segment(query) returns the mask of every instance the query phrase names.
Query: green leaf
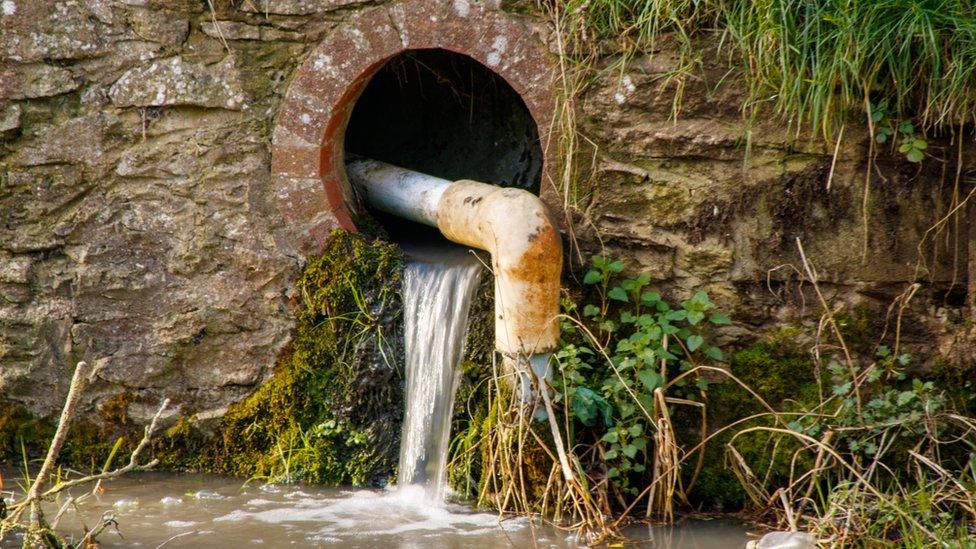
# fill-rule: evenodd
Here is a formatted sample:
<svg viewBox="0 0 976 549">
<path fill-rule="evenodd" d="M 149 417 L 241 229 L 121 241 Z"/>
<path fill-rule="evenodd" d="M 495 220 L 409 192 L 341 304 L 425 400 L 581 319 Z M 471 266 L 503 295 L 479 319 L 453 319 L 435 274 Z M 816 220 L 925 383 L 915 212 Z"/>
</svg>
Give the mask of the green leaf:
<svg viewBox="0 0 976 549">
<path fill-rule="evenodd" d="M 621 260 L 617 260 L 607 265 L 607 270 L 614 273 L 618 273 L 622 272 L 624 268 L 624 265 Z"/>
<path fill-rule="evenodd" d="M 710 308 L 714 305 L 710 300 L 706 292 L 702 291 L 697 291 L 694 295 L 692 299 L 693 302 L 703 305 L 705 309 Z"/>
<path fill-rule="evenodd" d="M 647 393 L 639 394 L 638 395 L 637 399 L 645 411 L 649 411 L 653 409 L 653 397 Z"/>
<path fill-rule="evenodd" d="M 622 288 L 618 286 L 611 289 L 608 293 L 608 297 L 615 300 L 626 302 L 628 301 L 628 296 L 626 291 Z"/>
<path fill-rule="evenodd" d="M 632 444 L 628 444 L 622 448 L 622 452 L 629 458 L 634 458 L 638 450 L 636 446 Z"/>
<path fill-rule="evenodd" d="M 595 270 L 589 270 L 585 275 L 583 280 L 584 284 L 592 285 L 603 281 L 604 277 L 601 273 Z"/>
<path fill-rule="evenodd" d="M 624 419 L 634 414 L 636 410 L 635 406 L 627 402 L 621 402 L 618 407 L 619 409 L 620 417 Z"/>
<path fill-rule="evenodd" d="M 668 361 L 672 361 L 677 360 L 677 356 L 676 356 L 666 349 L 662 347 L 656 350 L 657 356 L 662 359 Z"/>
<path fill-rule="evenodd" d="M 709 346 L 704 349 L 704 354 L 710 358 L 717 361 L 724 361 L 724 356 L 721 350 L 717 347 L 713 346 Z"/>
<path fill-rule="evenodd" d="M 602 440 L 609 443 L 614 444 L 618 442 L 619 436 L 616 430 L 610 430 L 603 436 Z"/>
<path fill-rule="evenodd" d="M 907 404 L 916 398 L 917 398 L 917 394 L 912 391 L 904 391 L 899 393 L 897 400 L 897 404 L 900 406 Z"/>
<path fill-rule="evenodd" d="M 656 388 L 660 387 L 663 382 L 662 376 L 656 371 L 648 369 L 645 369 L 640 371 L 637 375 L 638 380 L 642 383 L 648 392 L 653 392 Z"/>
<path fill-rule="evenodd" d="M 914 148 L 907 152 L 906 157 L 910 162 L 917 163 L 921 162 L 924 158 L 924 153 L 920 150 Z"/>
<path fill-rule="evenodd" d="M 570 408 L 573 415 L 579 419 L 584 425 L 593 426 L 597 417 L 602 417 L 605 425 L 609 425 L 611 417 L 611 408 L 608 402 L 600 395 L 586 387 L 577 387 L 573 395 Z"/>
<path fill-rule="evenodd" d="M 915 130 L 914 125 L 909 121 L 903 121 L 899 126 L 899 131 L 906 134 L 913 134 Z"/>
<path fill-rule="evenodd" d="M 704 340 L 703 336 L 697 335 L 692 335 L 687 338 L 686 343 L 689 351 L 694 352 L 703 344 Z"/>
<path fill-rule="evenodd" d="M 648 305 L 661 301 L 661 295 L 657 292 L 644 292 L 641 296 L 641 300 L 643 304 Z"/>
<path fill-rule="evenodd" d="M 841 396 L 845 395 L 850 391 L 852 383 L 848 381 L 848 382 L 833 387 L 833 394 L 837 396 Z"/>
<path fill-rule="evenodd" d="M 719 313 L 715 313 L 709 316 L 709 320 L 712 324 L 717 325 L 727 325 L 731 324 L 731 320 L 727 315 Z"/>
<path fill-rule="evenodd" d="M 679 321 L 684 320 L 688 317 L 689 313 L 684 310 L 677 310 L 668 312 L 665 318 L 670 321 Z"/>
<path fill-rule="evenodd" d="M 600 311 L 599 307 L 590 304 L 585 306 L 583 312 L 584 316 L 589 317 L 593 317 L 599 315 Z"/>
</svg>

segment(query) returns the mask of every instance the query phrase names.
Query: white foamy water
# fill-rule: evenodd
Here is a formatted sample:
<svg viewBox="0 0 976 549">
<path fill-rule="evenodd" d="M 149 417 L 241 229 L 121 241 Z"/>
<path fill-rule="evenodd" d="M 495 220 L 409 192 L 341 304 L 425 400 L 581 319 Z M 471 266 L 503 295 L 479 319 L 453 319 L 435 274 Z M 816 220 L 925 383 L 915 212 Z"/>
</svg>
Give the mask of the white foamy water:
<svg viewBox="0 0 976 549">
<path fill-rule="evenodd" d="M 469 509 L 459 505 L 430 502 L 424 486 L 409 485 L 380 491 L 360 490 L 343 491 L 336 497 L 307 496 L 293 499 L 289 505 L 261 509 L 249 504 L 246 509 L 238 509 L 213 519 L 218 523 L 226 522 L 259 523 L 274 525 L 293 523 L 310 523 L 316 525 L 313 535 L 320 539 L 378 538 L 449 531 L 458 536 L 478 536 L 500 531 L 499 521 L 496 515 L 481 513 L 471 513 Z M 522 521 L 507 521 L 506 528 L 520 528 Z"/>
<path fill-rule="evenodd" d="M 398 484 L 402 489 L 411 485 L 423 487 L 426 498 L 434 502 L 442 501 L 446 490 L 446 461 L 450 439 L 450 430 L 454 398 L 459 380 L 458 371 L 462 355 L 470 305 L 479 284 L 482 265 L 473 253 L 463 248 L 419 248 L 405 248 L 408 258 L 403 286 L 406 360 L 406 394 L 399 466 Z"/>
</svg>

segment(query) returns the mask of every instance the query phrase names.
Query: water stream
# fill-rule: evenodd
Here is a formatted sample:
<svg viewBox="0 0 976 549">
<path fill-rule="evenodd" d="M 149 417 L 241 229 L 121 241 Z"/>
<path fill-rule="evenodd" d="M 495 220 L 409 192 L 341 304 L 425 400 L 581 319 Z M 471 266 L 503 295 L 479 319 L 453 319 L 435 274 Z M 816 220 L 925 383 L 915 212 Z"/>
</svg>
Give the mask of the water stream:
<svg viewBox="0 0 976 549">
<path fill-rule="evenodd" d="M 477 257 L 470 251 L 459 247 L 430 247 L 417 245 L 404 248 L 408 258 L 403 287 L 406 360 L 406 405 L 403 423 L 398 480 L 399 487 L 422 486 L 428 499 L 438 502 L 443 499 L 446 489 L 446 465 L 454 398 L 457 389 L 459 364 L 461 360 L 470 306 L 479 284 L 482 266 Z"/>
</svg>

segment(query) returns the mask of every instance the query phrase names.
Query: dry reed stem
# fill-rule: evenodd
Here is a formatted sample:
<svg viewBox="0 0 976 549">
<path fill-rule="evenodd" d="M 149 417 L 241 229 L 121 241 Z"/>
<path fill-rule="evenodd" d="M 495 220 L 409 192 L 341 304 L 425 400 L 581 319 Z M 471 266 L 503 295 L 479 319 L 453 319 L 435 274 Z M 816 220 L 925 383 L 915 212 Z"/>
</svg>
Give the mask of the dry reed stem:
<svg viewBox="0 0 976 549">
<path fill-rule="evenodd" d="M 68 433 L 68 428 L 74 415 L 78 400 L 84 389 L 87 363 L 83 361 L 77 364 L 55 432 L 41 467 L 27 491 L 23 500 L 9 507 L 7 517 L 0 521 L 0 540 L 10 530 L 25 530 L 24 546 L 56 545 L 61 542 L 46 539 L 55 536 L 52 525 L 46 523 L 40 504 L 73 487 L 118 477 L 129 472 L 147 470 L 155 466 L 158 459 L 141 465 L 138 460 L 156 431 L 159 419 L 169 404 L 168 398 L 164 401 L 145 430 L 144 435 L 130 456 L 129 463 L 123 467 L 68 481 L 59 480 L 50 488 L 44 489 L 52 473 Z M 106 528 L 115 523 L 114 517 L 105 514 L 99 526 L 87 533 L 80 546 L 93 543 L 93 539 Z M 21 522 L 22 514 L 30 509 L 30 517 L 27 523 Z M 62 507 L 57 514 L 53 524 L 57 524 L 66 507 Z M 68 503 L 75 504 L 74 498 L 69 498 Z"/>
</svg>

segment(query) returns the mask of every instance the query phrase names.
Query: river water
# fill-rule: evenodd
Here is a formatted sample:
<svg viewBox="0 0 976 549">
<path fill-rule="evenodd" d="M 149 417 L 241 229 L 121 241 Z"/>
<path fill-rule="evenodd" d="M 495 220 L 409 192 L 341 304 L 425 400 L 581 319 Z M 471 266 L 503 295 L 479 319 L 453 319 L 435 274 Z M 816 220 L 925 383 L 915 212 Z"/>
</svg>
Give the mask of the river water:
<svg viewBox="0 0 976 549">
<path fill-rule="evenodd" d="M 496 514 L 473 512 L 469 507 L 457 504 L 432 504 L 421 487 L 405 490 L 340 489 L 297 485 L 278 486 L 244 485 L 242 480 L 208 475 L 160 473 L 141 473 L 103 483 L 104 492 L 81 501 L 77 510 L 67 510 L 57 530 L 75 535 L 78 540 L 85 524 L 94 526 L 106 511 L 113 513 L 119 525 L 117 530 L 110 529 L 98 537 L 102 547 L 188 548 L 311 547 L 434 549 L 517 547 L 565 548 L 578 546 L 567 532 L 521 519 L 500 520 Z M 681 549 L 740 548 L 748 539 L 745 526 L 727 521 L 689 521 L 674 527 L 630 526 L 625 532 L 635 547 L 657 547 Z M 19 547 L 19 540 L 12 538 L 0 542 L 0 548 Z M 4 476 L 10 489 L 18 474 L 8 470 Z M 57 512 L 53 504 L 46 515 L 50 518 Z"/>
</svg>

